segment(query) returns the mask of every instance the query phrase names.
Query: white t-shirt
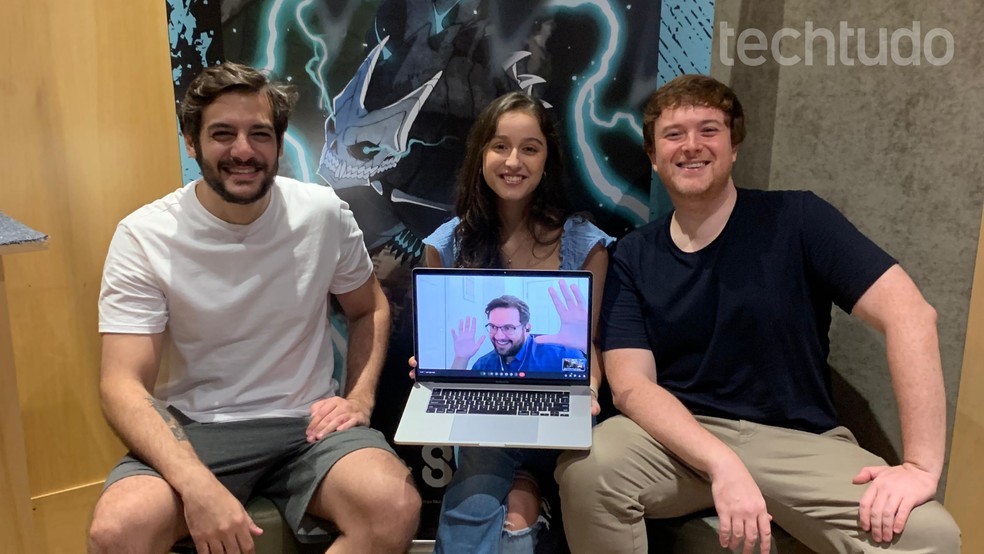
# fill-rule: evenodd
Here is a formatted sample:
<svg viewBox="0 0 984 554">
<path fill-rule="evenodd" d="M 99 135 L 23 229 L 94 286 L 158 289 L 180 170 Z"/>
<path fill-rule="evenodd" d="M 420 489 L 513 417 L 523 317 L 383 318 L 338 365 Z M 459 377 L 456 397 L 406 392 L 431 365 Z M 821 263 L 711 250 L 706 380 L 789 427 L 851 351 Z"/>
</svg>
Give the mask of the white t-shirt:
<svg viewBox="0 0 984 554">
<path fill-rule="evenodd" d="M 271 200 L 263 214 L 250 225 L 236 225 L 224 222 L 207 211 L 196 197 L 195 186 L 185 187 L 137 210 L 120 222 L 110 246 L 105 265 L 99 303 L 99 329 L 101 333 L 154 334 L 164 332 L 164 359 L 154 395 L 199 422 L 227 421 L 267 417 L 306 416 L 313 401 L 337 394 L 338 385 L 333 376 L 333 351 L 330 338 L 329 293 L 347 293 L 364 284 L 374 270 L 353 214 L 331 188 L 278 177 L 270 190 Z"/>
</svg>

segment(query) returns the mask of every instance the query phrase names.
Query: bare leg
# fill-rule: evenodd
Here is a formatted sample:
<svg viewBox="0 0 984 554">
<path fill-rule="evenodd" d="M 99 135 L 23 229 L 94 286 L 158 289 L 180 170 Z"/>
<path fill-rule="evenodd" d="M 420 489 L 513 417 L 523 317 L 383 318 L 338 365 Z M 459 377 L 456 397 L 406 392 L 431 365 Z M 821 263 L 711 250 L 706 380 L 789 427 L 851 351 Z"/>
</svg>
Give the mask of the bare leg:
<svg viewBox="0 0 984 554">
<path fill-rule="evenodd" d="M 532 526 L 540 516 L 540 492 L 535 482 L 526 477 L 518 477 L 514 481 L 507 498 L 507 511 L 505 519 L 505 528 L 512 531 L 518 531 Z"/>
<path fill-rule="evenodd" d="M 403 553 L 408 549 L 416 533 L 419 522 L 421 500 L 408 470 L 399 459 L 388 452 L 375 448 L 364 448 L 348 454 L 336 462 L 317 489 L 308 508 L 308 512 L 333 522 L 342 532 L 327 552 L 368 554 L 383 553 Z"/>
<path fill-rule="evenodd" d="M 183 507 L 179 498 L 172 488 L 162 478 L 146 475 L 135 475 L 117 481 L 106 489 L 96 504 L 88 538 L 88 551 L 92 554 L 108 553 L 119 554 L 151 554 L 168 552 L 175 541 L 188 535 L 188 531 L 183 514 Z"/>
</svg>

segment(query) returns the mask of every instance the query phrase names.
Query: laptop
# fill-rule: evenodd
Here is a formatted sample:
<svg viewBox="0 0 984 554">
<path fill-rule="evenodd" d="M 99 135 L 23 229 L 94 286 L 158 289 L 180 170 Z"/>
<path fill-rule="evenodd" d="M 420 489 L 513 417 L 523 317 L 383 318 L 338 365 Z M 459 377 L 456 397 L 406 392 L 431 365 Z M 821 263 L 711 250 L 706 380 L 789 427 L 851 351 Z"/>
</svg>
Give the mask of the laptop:
<svg viewBox="0 0 984 554">
<path fill-rule="evenodd" d="M 399 444 L 418 444 L 571 449 L 591 448 L 590 337 L 592 274 L 587 271 L 417 268 L 411 273 L 414 316 L 414 350 L 418 364 L 415 381 L 393 441 Z"/>
</svg>

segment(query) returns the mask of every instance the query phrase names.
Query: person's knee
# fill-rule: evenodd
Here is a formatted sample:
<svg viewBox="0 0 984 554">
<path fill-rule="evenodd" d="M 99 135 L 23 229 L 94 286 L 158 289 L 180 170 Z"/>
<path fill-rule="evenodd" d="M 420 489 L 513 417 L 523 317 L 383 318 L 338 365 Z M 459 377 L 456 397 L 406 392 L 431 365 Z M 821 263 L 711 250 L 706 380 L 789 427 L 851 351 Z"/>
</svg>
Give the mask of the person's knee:
<svg viewBox="0 0 984 554">
<path fill-rule="evenodd" d="M 532 526 L 538 520 L 540 513 L 540 494 L 537 486 L 530 478 L 520 477 L 515 480 L 507 498 L 507 512 L 505 518 L 505 529 L 516 532 Z"/>
<path fill-rule="evenodd" d="M 370 524 L 369 530 L 373 543 L 391 547 L 395 550 L 405 549 L 413 539 L 417 532 L 422 502 L 419 494 L 409 477 L 396 488 L 368 490 L 362 495 L 360 511 L 371 516 L 365 520 Z"/>
<path fill-rule="evenodd" d="M 152 525 L 159 522 L 142 521 L 134 517 L 127 517 L 122 513 L 108 514 L 97 509 L 94 515 L 87 534 L 88 553 L 92 554 L 132 552 L 146 552 L 161 548 L 167 548 L 173 541 L 164 525 Z"/>
<path fill-rule="evenodd" d="M 380 448 L 363 448 L 351 452 L 335 463 L 316 490 L 308 507 L 309 513 L 333 522 L 339 529 L 343 540 L 351 544 L 356 551 L 404 552 L 416 533 L 421 505 L 421 501 L 408 468 L 393 453 Z"/>
<path fill-rule="evenodd" d="M 110 552 L 144 552 L 167 548 L 174 539 L 188 532 L 180 515 L 180 506 L 173 492 L 164 481 L 154 477 L 133 476 L 116 482 L 104 491 L 95 507 L 87 536 L 88 550 L 93 553 Z"/>
<path fill-rule="evenodd" d="M 409 481 L 398 494 L 396 500 L 389 503 L 391 507 L 387 510 L 392 518 L 393 528 L 402 530 L 404 536 L 411 540 L 416 533 L 419 522 L 422 500 L 417 490 Z"/>
<path fill-rule="evenodd" d="M 114 552 L 120 552 L 124 543 L 128 535 L 127 530 L 122 522 L 115 518 L 99 517 L 95 514 L 88 530 L 88 552 L 91 554 L 98 554 Z"/>
<path fill-rule="evenodd" d="M 397 551 L 405 551 L 416 535 L 418 529 L 422 502 L 418 492 L 414 486 L 408 486 L 398 497 L 395 501 L 389 503 L 389 508 L 381 512 L 387 516 L 381 520 L 386 523 L 376 529 L 376 535 L 377 541 L 383 544 L 389 544 Z"/>
<path fill-rule="evenodd" d="M 934 501 L 919 506 L 911 512 L 901 536 L 900 541 L 905 543 L 906 551 L 933 552 L 941 554 L 959 554 L 961 547 L 961 534 L 958 526 L 950 514 L 940 503 Z"/>
</svg>

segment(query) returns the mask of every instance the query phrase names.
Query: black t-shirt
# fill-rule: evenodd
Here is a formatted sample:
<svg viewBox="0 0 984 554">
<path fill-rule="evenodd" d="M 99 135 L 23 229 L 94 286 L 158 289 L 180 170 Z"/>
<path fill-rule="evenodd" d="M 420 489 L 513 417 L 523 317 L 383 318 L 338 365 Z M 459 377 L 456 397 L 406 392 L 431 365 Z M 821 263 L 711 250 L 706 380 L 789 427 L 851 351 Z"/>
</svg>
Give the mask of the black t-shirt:
<svg viewBox="0 0 984 554">
<path fill-rule="evenodd" d="M 694 414 L 745 420 L 820 433 L 837 425 L 827 363 L 832 303 L 850 313 L 859 297 L 896 261 L 856 229 L 841 213 L 811 192 L 738 190 L 737 203 L 723 231 L 712 243 L 695 253 L 685 253 L 675 246 L 669 235 L 670 214 L 633 232 L 617 243 L 607 276 L 601 315 L 600 334 L 602 349 L 649 348 L 655 356 L 658 383 L 674 395 Z"/>
</svg>

